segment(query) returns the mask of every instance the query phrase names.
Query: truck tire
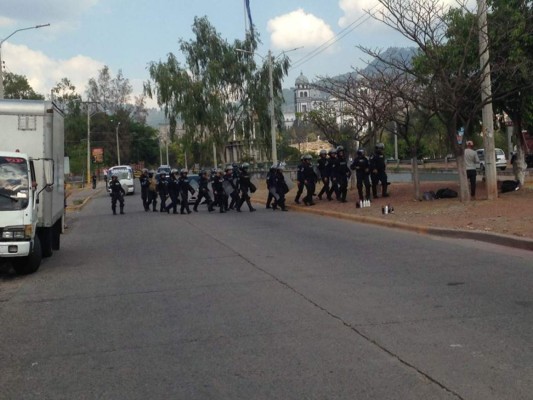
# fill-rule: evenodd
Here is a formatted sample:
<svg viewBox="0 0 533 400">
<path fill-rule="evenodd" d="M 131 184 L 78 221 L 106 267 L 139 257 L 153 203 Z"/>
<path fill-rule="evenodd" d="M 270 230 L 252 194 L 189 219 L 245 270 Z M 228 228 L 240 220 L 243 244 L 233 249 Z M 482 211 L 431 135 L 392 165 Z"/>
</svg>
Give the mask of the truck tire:
<svg viewBox="0 0 533 400">
<path fill-rule="evenodd" d="M 40 241 L 42 252 L 42 257 L 48 257 L 52 256 L 53 251 L 52 244 L 53 240 L 52 238 L 52 234 L 53 228 L 40 228 L 42 229 L 38 230 L 38 234 Z"/>
<path fill-rule="evenodd" d="M 60 238 L 63 222 L 61 217 L 54 225 L 52 229 L 52 249 L 55 251 L 60 249 Z"/>
<path fill-rule="evenodd" d="M 12 264 L 13 268 L 17 274 L 24 275 L 30 274 L 36 272 L 40 265 L 42 257 L 41 246 L 40 240 L 37 234 L 34 240 L 34 244 L 31 253 L 26 257 L 19 258 L 13 259 Z"/>
</svg>

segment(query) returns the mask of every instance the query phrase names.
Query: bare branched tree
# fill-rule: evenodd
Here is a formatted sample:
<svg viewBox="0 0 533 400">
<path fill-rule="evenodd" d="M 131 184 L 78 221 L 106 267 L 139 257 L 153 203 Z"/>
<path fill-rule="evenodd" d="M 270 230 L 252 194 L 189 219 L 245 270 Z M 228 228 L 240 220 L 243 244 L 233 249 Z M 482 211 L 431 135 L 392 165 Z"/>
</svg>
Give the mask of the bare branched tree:
<svg viewBox="0 0 533 400">
<path fill-rule="evenodd" d="M 457 131 L 463 127 L 466 137 L 479 130 L 480 113 L 483 106 L 481 99 L 481 82 L 483 78 L 479 62 L 479 47 L 477 18 L 475 14 L 468 13 L 464 4 L 450 10 L 439 0 L 378 0 L 383 8 L 378 18 L 387 25 L 402 34 L 417 46 L 417 55 L 412 59 L 393 58 L 385 59 L 379 50 L 359 47 L 365 52 L 389 67 L 397 69 L 409 75 L 429 94 L 427 107 L 433 110 L 446 126 L 448 139 L 456 156 L 460 187 L 460 197 L 463 202 L 471 199 L 464 164 L 464 140 L 458 140 Z"/>
</svg>

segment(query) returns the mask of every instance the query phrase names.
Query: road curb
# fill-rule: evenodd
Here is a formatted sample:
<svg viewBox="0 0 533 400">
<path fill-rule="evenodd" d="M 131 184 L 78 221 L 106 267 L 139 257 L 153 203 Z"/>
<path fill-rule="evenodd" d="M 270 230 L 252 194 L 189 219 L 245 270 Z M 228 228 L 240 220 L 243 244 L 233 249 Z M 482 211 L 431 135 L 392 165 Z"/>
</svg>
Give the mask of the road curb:
<svg viewBox="0 0 533 400">
<path fill-rule="evenodd" d="M 91 200 L 93 196 L 95 196 L 100 193 L 101 193 L 102 189 L 103 188 L 97 188 L 99 189 L 94 189 L 88 196 L 84 198 L 81 204 L 77 205 L 69 205 L 66 207 L 66 211 L 68 212 L 81 211 L 87 203 Z M 69 197 L 73 195 L 72 193 Z"/>
<path fill-rule="evenodd" d="M 302 212 L 357 222 L 404 230 L 422 234 L 427 234 L 458 239 L 468 239 L 480 241 L 523 250 L 533 251 L 533 240 L 526 238 L 520 238 L 513 236 L 488 232 L 460 230 L 408 224 L 402 222 L 380 219 L 366 216 L 362 216 L 326 210 L 313 209 L 311 206 L 307 207 L 287 206 L 291 211 Z M 256 199 L 255 203 L 261 203 L 260 199 Z M 266 203 L 265 199 L 262 204 Z"/>
</svg>

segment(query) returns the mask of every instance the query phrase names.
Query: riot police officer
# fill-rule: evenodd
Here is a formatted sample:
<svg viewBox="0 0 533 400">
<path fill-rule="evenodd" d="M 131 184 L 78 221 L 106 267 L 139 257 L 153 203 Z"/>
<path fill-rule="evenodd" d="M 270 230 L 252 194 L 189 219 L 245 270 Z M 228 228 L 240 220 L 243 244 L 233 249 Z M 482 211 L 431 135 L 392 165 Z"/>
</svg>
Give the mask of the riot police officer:
<svg viewBox="0 0 533 400">
<path fill-rule="evenodd" d="M 304 159 L 303 161 L 304 156 L 302 155 L 300 159 L 301 163 L 297 166 L 297 191 L 294 202 L 297 204 L 300 204 L 300 198 L 303 192 L 304 187 L 305 187 L 303 174 L 304 168 Z"/>
<path fill-rule="evenodd" d="M 180 196 L 180 204 L 181 202 L 180 213 L 185 215 L 185 210 L 189 215 L 191 212 L 189 206 L 188 193 L 194 194 L 194 190 L 190 184 L 188 177 L 188 170 L 184 168 L 180 170 L 180 175 L 178 179 L 178 188 Z"/>
<path fill-rule="evenodd" d="M 166 172 L 161 172 L 159 178 L 157 185 L 157 189 L 160 199 L 161 204 L 160 205 L 160 212 L 166 212 L 166 202 L 168 195 L 168 188 L 169 182 L 166 176 Z"/>
<path fill-rule="evenodd" d="M 364 149 L 361 148 L 357 150 L 357 154 L 352 163 L 350 167 L 356 173 L 358 196 L 359 194 L 359 200 L 370 200 L 370 182 L 369 178 L 370 172 L 370 166 L 368 158 L 366 157 Z M 365 197 L 363 197 L 363 184 L 365 188 Z"/>
<path fill-rule="evenodd" d="M 319 158 L 317 162 L 317 168 L 319 172 L 321 181 L 322 181 L 323 185 L 318 195 L 318 199 L 322 200 L 322 195 L 326 194 L 327 197 L 330 187 L 328 172 L 328 167 L 327 150 L 323 149 L 319 153 Z"/>
<path fill-rule="evenodd" d="M 149 181 L 148 170 L 144 168 L 139 178 L 140 185 L 141 189 L 141 197 L 143 205 L 143 207 L 145 211 L 149 211 L 148 193 L 149 189 L 150 179 Z"/>
<path fill-rule="evenodd" d="M 225 210 L 227 202 L 227 197 L 223 185 L 224 180 L 223 173 L 222 169 L 217 169 L 215 174 L 212 177 L 212 187 L 216 203 L 219 207 L 220 213 L 225 213 Z"/>
<path fill-rule="evenodd" d="M 199 173 L 198 190 L 198 194 L 197 199 L 193 207 L 193 211 L 198 212 L 198 206 L 204 197 L 208 207 L 208 211 L 210 212 L 214 210 L 212 201 L 209 192 L 208 183 L 209 185 L 209 179 L 207 176 L 207 171 L 201 170 Z"/>
<path fill-rule="evenodd" d="M 328 155 L 329 156 L 328 161 L 327 169 L 331 186 L 327 195 L 328 200 L 332 200 L 333 193 L 335 193 L 336 199 L 339 200 L 340 198 L 339 187 L 337 177 L 339 167 L 337 157 L 337 149 L 333 148 L 329 150 Z"/>
<path fill-rule="evenodd" d="M 347 193 L 348 185 L 348 181 L 351 175 L 351 172 L 349 168 L 347 159 L 346 159 L 344 150 L 343 146 L 338 146 L 337 151 L 337 160 L 336 177 L 337 179 L 339 196 L 338 200 L 344 203 L 346 202 Z"/>
<path fill-rule="evenodd" d="M 110 193 L 111 197 L 111 207 L 114 215 L 116 215 L 116 204 L 118 200 L 120 207 L 120 214 L 124 214 L 124 199 L 125 191 L 119 181 L 117 176 L 113 175 L 111 180 L 109 184 Z"/>
<path fill-rule="evenodd" d="M 285 204 L 285 196 L 289 189 L 284 177 L 283 172 L 283 164 L 278 164 L 276 168 L 276 172 L 274 178 L 274 186 L 276 195 L 275 198 L 275 203 L 272 207 L 273 210 L 275 210 L 279 207 L 283 211 L 288 211 Z"/>
<path fill-rule="evenodd" d="M 226 196 L 225 210 L 233 209 L 238 205 L 240 201 L 238 187 L 238 183 L 239 182 L 235 181 L 234 175 L 233 166 L 227 166 L 225 170 L 224 180 L 223 185 L 226 192 L 227 198 Z"/>
<path fill-rule="evenodd" d="M 249 194 L 250 191 L 255 192 L 255 186 L 251 181 L 251 177 L 248 171 L 249 165 L 248 163 L 243 163 L 240 169 L 238 185 L 240 192 L 240 200 L 236 208 L 240 213 L 242 205 L 243 205 L 245 201 L 249 208 L 249 211 L 252 212 L 256 211 L 256 209 L 252 207 L 251 200 Z"/>
<path fill-rule="evenodd" d="M 306 189 L 306 195 L 303 200 L 303 201 L 306 206 L 311 206 L 316 204 L 313 201 L 313 196 L 315 191 L 317 178 L 316 174 L 314 170 L 311 162 L 312 156 L 306 153 L 303 157 L 303 167 L 301 176 Z"/>
<path fill-rule="evenodd" d="M 168 192 L 171 202 L 171 203 L 164 208 L 169 214 L 171 207 L 173 210 L 173 214 L 177 214 L 177 206 L 179 203 L 179 186 L 178 177 L 176 176 L 177 170 L 172 170 L 170 176 L 168 180 Z"/>
<path fill-rule="evenodd" d="M 375 146 L 375 151 L 371 156 L 369 160 L 371 175 L 370 175 L 372 187 L 372 193 L 374 198 L 378 198 L 377 191 L 377 186 L 381 181 L 382 195 L 384 197 L 388 197 L 387 188 L 388 184 L 386 170 L 386 165 L 384 153 L 384 143 L 377 143 Z"/>
<path fill-rule="evenodd" d="M 272 165 L 268 172 L 266 176 L 266 185 L 268 193 L 267 197 L 266 206 L 267 209 L 270 209 L 271 207 L 273 200 L 275 205 L 275 198 L 274 194 L 275 192 L 274 185 L 274 181 L 276 173 L 276 165 Z"/>
</svg>

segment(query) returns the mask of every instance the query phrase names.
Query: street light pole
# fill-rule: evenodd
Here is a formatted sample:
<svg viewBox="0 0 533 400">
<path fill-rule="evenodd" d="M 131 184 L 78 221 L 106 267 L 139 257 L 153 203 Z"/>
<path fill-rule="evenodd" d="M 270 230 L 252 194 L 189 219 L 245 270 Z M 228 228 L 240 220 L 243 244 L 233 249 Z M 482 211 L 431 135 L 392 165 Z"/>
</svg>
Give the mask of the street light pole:
<svg viewBox="0 0 533 400">
<path fill-rule="evenodd" d="M 276 135 L 275 117 L 274 100 L 273 81 L 272 62 L 272 58 L 271 49 L 268 52 L 268 61 L 269 83 L 269 92 L 270 102 L 269 107 L 271 126 L 271 146 L 273 164 L 276 165 L 278 164 L 277 154 Z"/>
<path fill-rule="evenodd" d="M 90 176 L 91 168 L 91 164 L 90 143 L 91 140 L 90 135 L 90 117 L 91 117 L 89 105 L 92 104 L 99 104 L 99 102 L 89 101 L 85 101 L 87 102 L 81 102 L 87 105 L 87 173 L 86 171 L 87 177 L 87 184 L 88 186 L 91 181 L 91 174 Z M 98 113 L 99 112 L 96 112 L 91 115 L 94 115 Z"/>
<path fill-rule="evenodd" d="M 18 29 L 13 32 L 5 38 L 0 41 L 0 99 L 4 99 L 4 92 L 3 73 L 3 68 L 1 56 L 1 48 L 4 42 L 18 32 L 26 30 L 35 29 L 50 26 L 50 24 L 45 24 L 41 25 L 38 25 L 30 27 Z"/>
<path fill-rule="evenodd" d="M 117 155 L 117 165 L 121 165 L 120 154 L 119 141 L 119 137 L 118 133 L 121 122 L 118 122 L 116 129 L 116 137 Z"/>
<path fill-rule="evenodd" d="M 271 50 L 269 49 L 267 57 L 269 80 L 269 110 L 271 125 L 271 147 L 273 165 L 278 163 L 277 153 L 276 136 L 276 124 L 275 115 L 274 98 L 273 75 L 273 59 Z M 252 52 L 248 50 L 240 49 L 236 49 L 237 52 L 247 53 L 252 55 L 256 54 L 264 60 L 264 57 L 256 53 Z M 283 51 L 282 54 L 300 49 L 302 47 L 298 47 L 287 51 Z"/>
</svg>

